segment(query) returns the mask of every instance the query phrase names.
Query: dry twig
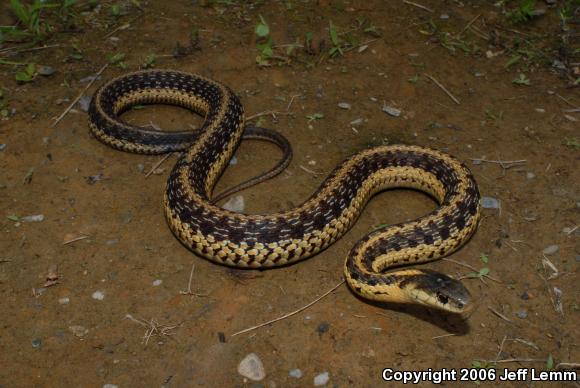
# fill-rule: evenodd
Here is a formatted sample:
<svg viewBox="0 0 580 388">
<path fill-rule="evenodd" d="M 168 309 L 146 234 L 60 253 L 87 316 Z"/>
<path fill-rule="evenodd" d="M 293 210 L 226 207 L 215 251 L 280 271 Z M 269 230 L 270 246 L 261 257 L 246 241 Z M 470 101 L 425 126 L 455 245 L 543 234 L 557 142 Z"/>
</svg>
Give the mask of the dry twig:
<svg viewBox="0 0 580 388">
<path fill-rule="evenodd" d="M 54 124 L 53 122 L 52 127 L 55 127 L 66 115 L 80 99 L 84 94 L 92 85 L 95 81 L 104 71 L 110 64 L 109 62 L 103 66 L 96 74 L 93 78 L 79 94 L 63 112 L 60 116 L 56 118 Z"/>
<path fill-rule="evenodd" d="M 255 326 L 239 331 L 231 335 L 233 337 L 245 333 L 249 332 L 276 322 L 285 319 L 301 312 L 310 307 L 322 299 L 327 296 L 335 290 L 340 286 L 346 282 L 343 279 L 342 281 L 326 292 L 317 298 L 313 301 L 302 307 L 296 310 L 286 314 L 282 316 L 271 320 Z"/>
<path fill-rule="evenodd" d="M 174 154 L 172 153 L 168 153 L 156 163 L 153 166 L 145 176 L 145 178 L 147 178 L 164 162 L 172 155 Z"/>
<path fill-rule="evenodd" d="M 433 12 L 435 11 L 427 7 L 417 3 L 406 0 L 403 0 L 403 3 L 419 8 L 431 13 L 435 13 Z"/>
<path fill-rule="evenodd" d="M 183 295 L 188 295 L 200 297 L 205 297 L 209 296 L 209 293 L 207 294 L 194 293 L 191 288 L 192 279 L 195 268 L 195 264 L 192 264 L 192 268 L 190 274 L 187 291 L 180 291 L 180 294 Z"/>
<path fill-rule="evenodd" d="M 513 323 L 513 321 L 512 321 L 503 314 L 499 312 L 490 306 L 488 306 L 488 309 L 497 316 L 502 319 L 510 323 Z"/>
<path fill-rule="evenodd" d="M 430 75 L 428 74 L 424 74 L 430 79 L 440 88 L 458 105 L 460 105 L 460 101 L 443 86 L 440 82 Z"/>
</svg>

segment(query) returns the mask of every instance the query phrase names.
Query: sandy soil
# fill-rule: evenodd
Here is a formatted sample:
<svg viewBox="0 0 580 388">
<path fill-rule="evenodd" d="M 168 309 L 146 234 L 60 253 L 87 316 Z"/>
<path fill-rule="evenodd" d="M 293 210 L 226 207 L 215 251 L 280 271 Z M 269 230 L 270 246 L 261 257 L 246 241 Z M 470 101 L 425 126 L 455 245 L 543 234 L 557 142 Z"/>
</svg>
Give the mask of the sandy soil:
<svg viewBox="0 0 580 388">
<path fill-rule="evenodd" d="M 482 47 L 478 56 L 449 51 L 427 31 L 430 16 L 445 30 L 459 32 L 477 15 L 476 25 L 487 34 L 500 15 L 492 5 L 423 1 L 434 13 L 400 2 L 368 1 L 275 2 L 245 6 L 186 1 L 142 3 L 143 13 L 131 7 L 129 15 L 113 18 L 106 11 L 81 15 L 83 31 L 57 34 L 50 43 L 59 47 L 20 53 L 4 59 L 50 66 L 57 72 L 22 85 L 15 82 L 13 66 L 1 66 L 0 79 L 5 102 L 14 114 L 0 122 L 0 231 L 0 307 L 0 386 L 36 386 L 240 386 L 267 387 L 312 386 L 316 376 L 328 371 L 328 386 L 378 386 L 383 368 L 400 370 L 457 369 L 499 360 L 521 360 L 496 364 L 498 369 L 537 368 L 580 361 L 578 320 L 580 312 L 578 295 L 580 190 L 579 151 L 569 141 L 579 136 L 578 113 L 562 111 L 580 105 L 577 89 L 546 67 L 504 68 L 509 57 L 468 29 L 464 38 Z M 354 228 L 340 241 L 316 257 L 295 265 L 270 271 L 238 271 L 215 265 L 192 254 L 173 237 L 165 222 L 161 206 L 165 183 L 175 157 L 170 157 L 148 179 L 145 175 L 160 158 L 127 154 L 108 148 L 88 135 L 86 113 L 77 106 L 54 128 L 51 123 L 87 85 L 79 80 L 95 74 L 114 53 L 124 53 L 126 69 L 111 64 L 85 94 L 90 95 L 102 81 L 141 67 L 149 53 L 158 54 L 154 66 L 199 73 L 227 84 L 240 95 L 248 115 L 271 110 L 280 114 L 262 116 L 261 124 L 278 130 L 291 140 L 295 156 L 288 170 L 275 179 L 242 192 L 248 213 L 265 213 L 293 207 L 311 194 L 335 165 L 348 155 L 372 144 L 397 143 L 417 144 L 445 150 L 467 163 L 476 176 L 482 195 L 499 200 L 500 209 L 485 209 L 483 221 L 473 239 L 451 258 L 427 266 L 464 279 L 478 307 L 467 320 L 414 307 L 369 304 L 355 297 L 344 284 L 305 312 L 237 337 L 231 334 L 300 308 L 341 282 L 344 257 L 355 242 L 377 225 L 411 220 L 433 209 L 435 204 L 425 195 L 409 191 L 386 192 L 373 199 Z M 273 58 L 271 67 L 258 67 L 254 28 L 261 15 L 268 22 L 274 44 L 292 43 L 313 31 L 313 55 L 300 53 L 288 63 Z M 236 153 L 238 163 L 226 170 L 217 191 L 255 175 L 276 161 L 280 153 L 270 144 L 244 142 Z M 175 130 L 199 125 L 201 118 L 174 107 L 149 107 L 127 113 L 126 120 Z M 367 48 L 357 48 L 333 59 L 318 53 L 322 42 L 325 54 L 332 45 L 328 35 L 329 19 L 342 33 L 350 29 Z M 249 352 L 259 355 L 267 376 L 260 382 L 249 381 L 236 372 L 239 363 Z M 177 59 L 172 56 L 177 43 L 187 49 L 191 28 L 199 28 L 199 49 Z M 378 38 L 360 31 L 355 19 L 364 17 L 381 33 Z M 56 268 L 58 284 L 43 288 L 50 270 Z M 541 28 L 552 19 L 516 27 L 518 31 Z M 489 268 L 488 276 L 468 277 L 470 268 Z M 526 382 L 528 386 L 571 386 L 575 383 Z M 459 100 L 457 105 L 427 75 L 434 77 Z M 382 111 L 383 103 L 402 111 L 397 118 Z M 524 72 L 532 85 L 513 84 L 519 73 Z M 81 60 L 70 60 L 73 42 L 83 54 Z M 192 295 L 184 295 L 193 264 Z M 24 222 L 23 216 L 44 215 L 41 222 Z M 314 113 L 323 113 L 324 118 L 309 120 Z M 104 37 L 127 22 L 130 26 Z M 350 103 L 350 109 L 338 108 L 338 103 Z M 298 367 L 301 378 L 289 375 Z M 491 161 L 522 161 L 514 164 Z"/>
</svg>

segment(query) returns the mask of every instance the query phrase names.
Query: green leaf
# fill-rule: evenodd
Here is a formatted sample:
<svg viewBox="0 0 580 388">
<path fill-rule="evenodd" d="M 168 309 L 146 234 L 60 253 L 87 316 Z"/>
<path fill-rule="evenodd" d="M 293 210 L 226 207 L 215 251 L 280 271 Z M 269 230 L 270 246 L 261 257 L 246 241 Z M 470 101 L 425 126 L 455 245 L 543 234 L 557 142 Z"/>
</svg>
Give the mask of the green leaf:
<svg viewBox="0 0 580 388">
<path fill-rule="evenodd" d="M 480 269 L 479 274 L 480 277 L 488 275 L 490 273 L 490 269 L 486 267 Z"/>
<path fill-rule="evenodd" d="M 319 112 L 318 113 L 310 114 L 312 115 L 307 115 L 306 118 L 310 121 L 318 120 L 324 118 L 324 114 Z"/>
<path fill-rule="evenodd" d="M 16 215 L 10 215 L 6 217 L 11 221 L 16 222 L 17 222 L 21 219 Z"/>
<path fill-rule="evenodd" d="M 332 22 L 331 20 L 329 23 L 329 30 L 332 43 L 336 46 L 339 46 L 339 43 L 338 36 L 336 28 Z"/>
<path fill-rule="evenodd" d="M 25 184 L 29 184 L 31 183 L 34 172 L 34 167 L 30 167 L 27 173 L 23 179 L 23 183 Z"/>
<path fill-rule="evenodd" d="M 522 59 L 521 55 L 517 54 L 515 55 L 514 55 L 508 60 L 504 66 L 506 68 L 508 68 L 517 63 Z"/>
<path fill-rule="evenodd" d="M 259 14 L 260 22 L 256 25 L 255 30 L 256 35 L 263 38 L 263 37 L 267 37 L 269 34 L 269 27 L 264 18 L 260 15 Z"/>
<path fill-rule="evenodd" d="M 520 73 L 518 77 L 513 80 L 512 81 L 513 84 L 522 85 L 531 85 L 531 81 L 527 78 L 525 74 L 521 73 Z"/>
<path fill-rule="evenodd" d="M 546 370 L 549 371 L 553 369 L 554 367 L 554 360 L 552 355 L 550 353 L 549 355 L 546 362 Z"/>
<path fill-rule="evenodd" d="M 489 262 L 489 258 L 485 253 L 481 253 L 480 258 L 483 263 L 486 264 Z"/>
<path fill-rule="evenodd" d="M 408 82 L 413 83 L 411 84 L 416 84 L 419 80 L 419 74 L 418 76 L 417 74 L 412 77 L 408 78 Z"/>
<path fill-rule="evenodd" d="M 116 53 L 118 54 L 110 55 L 109 53 L 108 57 L 110 64 L 116 64 L 120 62 L 124 59 L 125 59 L 125 54 L 121 53 Z"/>
<path fill-rule="evenodd" d="M 30 21 L 30 14 L 23 3 L 19 0 L 11 0 L 11 6 L 13 11 L 21 22 L 26 26 L 28 26 Z"/>
</svg>

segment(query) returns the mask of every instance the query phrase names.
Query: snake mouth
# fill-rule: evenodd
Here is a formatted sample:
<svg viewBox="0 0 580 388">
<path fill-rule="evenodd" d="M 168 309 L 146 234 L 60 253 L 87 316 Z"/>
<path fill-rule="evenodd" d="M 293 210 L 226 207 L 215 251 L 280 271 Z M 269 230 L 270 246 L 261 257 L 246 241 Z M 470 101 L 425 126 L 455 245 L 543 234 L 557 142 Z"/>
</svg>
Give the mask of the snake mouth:
<svg viewBox="0 0 580 388">
<path fill-rule="evenodd" d="M 436 272 L 428 270 L 422 270 L 420 275 L 415 275 L 413 281 L 407 283 L 408 290 L 414 300 L 424 305 L 445 311 L 460 314 L 467 314 L 473 307 L 472 298 L 470 293 L 461 282 L 446 275 Z"/>
</svg>

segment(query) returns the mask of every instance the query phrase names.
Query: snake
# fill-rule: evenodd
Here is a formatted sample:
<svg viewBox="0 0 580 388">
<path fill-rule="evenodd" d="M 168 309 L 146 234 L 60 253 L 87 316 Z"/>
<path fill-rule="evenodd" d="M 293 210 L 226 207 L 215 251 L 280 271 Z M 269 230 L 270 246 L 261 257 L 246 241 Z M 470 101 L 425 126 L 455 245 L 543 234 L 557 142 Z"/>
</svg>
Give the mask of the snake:
<svg viewBox="0 0 580 388">
<path fill-rule="evenodd" d="M 145 154 L 159 154 L 178 151 L 183 152 L 170 172 L 163 199 L 163 207 L 168 226 L 181 243 L 196 254 L 216 263 L 231 267 L 261 269 L 286 266 L 317 254 L 341 238 L 356 222 L 368 201 L 376 194 L 385 190 L 402 188 L 420 191 L 433 198 L 437 205 L 434 210 L 412 221 L 380 226 L 357 241 L 347 255 L 343 269 L 345 280 L 351 290 L 362 299 L 387 304 L 418 305 L 451 313 L 464 314 L 474 306 L 472 295 L 461 281 L 445 274 L 415 265 L 440 259 L 454 252 L 466 243 L 475 232 L 481 217 L 480 195 L 474 176 L 464 164 L 445 152 L 414 145 L 385 145 L 363 149 L 347 158 L 334 169 L 311 196 L 295 208 L 267 214 L 247 214 L 223 209 L 212 200 L 214 187 L 232 158 L 246 131 L 244 111 L 240 98 L 226 85 L 203 76 L 181 71 L 155 69 L 132 72 L 107 81 L 95 92 L 89 107 L 89 128 L 93 136 L 104 144 L 122 151 Z M 127 110 L 142 104 L 164 104 L 182 107 L 204 117 L 203 124 L 195 131 L 166 132 L 144 128 L 127 123 L 120 116 Z"/>
</svg>

